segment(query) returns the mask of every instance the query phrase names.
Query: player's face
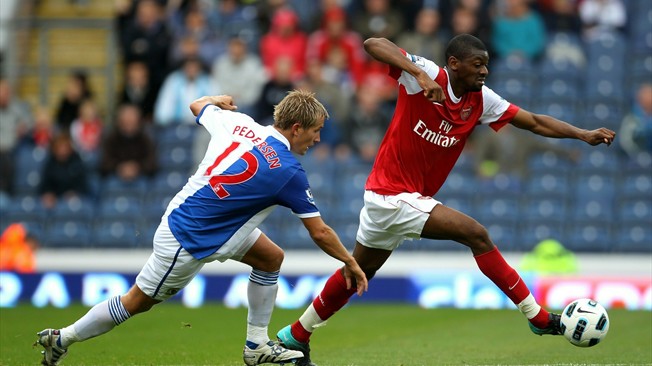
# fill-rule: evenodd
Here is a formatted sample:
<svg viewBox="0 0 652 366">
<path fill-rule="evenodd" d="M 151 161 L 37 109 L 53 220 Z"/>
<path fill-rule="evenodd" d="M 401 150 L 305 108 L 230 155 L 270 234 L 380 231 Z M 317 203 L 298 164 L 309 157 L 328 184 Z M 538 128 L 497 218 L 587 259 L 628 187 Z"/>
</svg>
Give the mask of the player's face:
<svg viewBox="0 0 652 366">
<path fill-rule="evenodd" d="M 472 55 L 462 60 L 458 64 L 458 71 L 457 73 L 459 82 L 461 82 L 464 89 L 468 91 L 480 91 L 485 84 L 485 80 L 488 74 L 488 67 L 489 57 L 487 51 L 475 50 Z"/>
<path fill-rule="evenodd" d="M 301 155 L 305 155 L 309 148 L 314 145 L 320 141 L 320 133 L 324 125 L 324 121 L 322 118 L 316 125 L 310 128 L 306 129 L 299 127 L 296 129 L 296 133 L 295 138 L 292 145 L 292 151 L 297 154 Z"/>
</svg>

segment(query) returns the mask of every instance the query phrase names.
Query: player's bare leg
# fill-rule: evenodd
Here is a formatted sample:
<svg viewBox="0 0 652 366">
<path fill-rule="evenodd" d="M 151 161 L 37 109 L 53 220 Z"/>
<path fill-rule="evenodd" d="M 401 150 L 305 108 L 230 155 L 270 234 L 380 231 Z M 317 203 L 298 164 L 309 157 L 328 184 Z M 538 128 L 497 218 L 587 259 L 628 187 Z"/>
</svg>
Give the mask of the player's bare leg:
<svg viewBox="0 0 652 366">
<path fill-rule="evenodd" d="M 263 363 L 281 363 L 290 362 L 304 356 L 300 351 L 289 350 L 271 341 L 268 335 L 268 328 L 275 302 L 278 286 L 278 279 L 280 268 L 284 258 L 284 254 L 281 248 L 271 241 L 265 234 L 261 233 L 258 239 L 240 261 L 252 267 L 247 290 L 248 300 L 247 334 L 243 354 L 243 360 L 248 365 L 255 365 Z"/>
<path fill-rule="evenodd" d="M 277 337 L 281 343 L 288 348 L 304 352 L 304 357 L 297 362 L 297 366 L 313 366 L 310 355 L 309 339 L 315 329 L 323 325 L 332 315 L 345 306 L 351 296 L 356 293 L 356 287 L 354 283 L 349 290 L 340 268 L 327 280 L 324 288 L 308 307 L 298 321 L 282 329 L 277 333 Z M 366 275 L 367 279 L 371 280 L 376 273 L 391 255 L 392 251 L 370 248 L 357 243 L 352 254 Z"/>
<path fill-rule="evenodd" d="M 101 335 L 108 332 L 134 315 L 148 310 L 160 301 L 152 299 L 141 291 L 135 284 L 125 295 L 113 297 L 94 306 L 82 317 L 73 324 L 67 327 L 59 329 L 46 329 L 36 334 L 38 338 L 35 344 L 44 347 L 42 364 L 48 366 L 57 365 L 67 354 L 68 347 L 73 343 L 83 341 Z"/>
<path fill-rule="evenodd" d="M 471 249 L 479 269 L 501 289 L 527 318 L 531 329 L 537 335 L 550 334 L 561 334 L 559 327 L 559 316 L 548 312 L 538 304 L 516 270 L 509 266 L 498 249 L 491 240 L 486 229 L 474 219 L 458 211 L 443 205 L 436 205 L 423 228 L 422 237 L 433 239 L 450 239 L 465 245 Z"/>
</svg>

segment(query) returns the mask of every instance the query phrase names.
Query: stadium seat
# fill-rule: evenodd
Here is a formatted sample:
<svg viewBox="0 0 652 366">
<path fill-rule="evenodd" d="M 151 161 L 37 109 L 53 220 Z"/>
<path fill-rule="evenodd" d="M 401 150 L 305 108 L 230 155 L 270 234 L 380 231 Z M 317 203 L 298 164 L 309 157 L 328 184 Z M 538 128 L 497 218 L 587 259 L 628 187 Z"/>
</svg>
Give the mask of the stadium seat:
<svg viewBox="0 0 652 366">
<path fill-rule="evenodd" d="M 599 198 L 598 196 L 593 198 L 586 198 L 575 202 L 572 207 L 572 218 L 575 220 L 582 220 L 586 221 L 603 220 L 605 221 L 612 220 L 614 216 L 614 210 L 612 201 Z"/>
<path fill-rule="evenodd" d="M 81 248 L 89 246 L 91 234 L 90 225 L 91 220 L 79 219 L 62 219 L 52 222 L 46 236 L 42 242 L 46 247 L 54 247 Z"/>
<path fill-rule="evenodd" d="M 624 223 L 631 222 L 646 222 L 652 227 L 652 196 L 639 196 L 641 197 L 623 199 L 618 201 L 617 217 L 619 218 L 619 221 Z"/>
<path fill-rule="evenodd" d="M 42 167 L 49 153 L 44 148 L 36 147 L 22 147 L 17 149 L 16 154 L 15 166 L 14 187 L 15 193 L 20 195 L 25 194 L 35 194 L 41 181 Z"/>
<path fill-rule="evenodd" d="M 584 127 L 593 129 L 603 127 L 611 128 L 617 130 L 624 116 L 622 104 L 620 102 L 612 100 L 597 99 L 595 100 L 591 100 L 587 105 L 585 111 L 585 118 L 588 122 L 582 126 Z"/>
<path fill-rule="evenodd" d="M 38 197 L 30 195 L 15 196 L 7 212 L 7 217 L 11 222 L 28 221 L 38 221 L 45 220 L 49 213 L 42 205 Z"/>
<path fill-rule="evenodd" d="M 454 209 L 468 215 L 475 216 L 476 211 L 475 200 L 468 195 L 462 194 L 452 194 L 440 195 L 438 194 L 435 198 L 439 200 L 446 206 Z"/>
<path fill-rule="evenodd" d="M 513 225 L 510 223 L 502 222 L 504 223 L 493 223 L 486 226 L 492 241 L 501 251 L 522 251 L 520 246 L 521 242 L 520 231 L 517 226 Z"/>
<path fill-rule="evenodd" d="M 546 172 L 539 174 L 533 171 L 525 186 L 525 191 L 530 197 L 544 196 L 548 197 L 555 196 L 567 196 L 570 190 L 569 180 L 567 176 L 557 173 L 550 173 Z"/>
<path fill-rule="evenodd" d="M 619 192 L 619 196 L 623 198 L 627 198 L 646 197 L 649 199 L 652 195 L 652 177 L 649 171 L 645 172 L 638 172 L 628 173 L 624 178 L 622 188 Z"/>
<path fill-rule="evenodd" d="M 502 173 L 498 173 L 492 177 L 479 180 L 478 185 L 478 192 L 482 195 L 489 195 L 506 193 L 513 194 L 518 194 L 521 190 L 521 179 L 512 175 Z"/>
<path fill-rule="evenodd" d="M 568 218 L 568 209 L 569 207 L 567 198 L 560 196 L 551 196 L 547 197 L 531 197 L 525 200 L 523 207 L 522 217 L 528 222 L 538 223 L 539 222 L 552 222 L 561 224 L 565 223 Z"/>
<path fill-rule="evenodd" d="M 552 221 L 548 220 L 530 220 L 528 219 L 526 224 L 522 227 L 521 234 L 521 241 L 519 246 L 520 250 L 525 252 L 530 251 L 540 242 L 547 239 L 551 239 L 562 240 L 564 237 L 564 222 L 561 220 L 556 220 Z"/>
<path fill-rule="evenodd" d="M 521 216 L 520 207 L 520 202 L 518 196 L 511 194 L 504 194 L 500 195 L 496 194 L 484 196 L 478 197 L 476 205 L 477 209 L 477 219 L 486 226 L 495 223 L 505 223 L 515 225 L 519 220 Z"/>
<path fill-rule="evenodd" d="M 187 123 L 175 123 L 160 127 L 155 131 L 156 140 L 159 146 L 168 144 L 172 144 L 176 146 L 182 145 L 188 147 L 192 145 L 195 133 L 198 126 Z"/>
<path fill-rule="evenodd" d="M 571 79 L 562 76 L 558 76 L 547 80 L 543 83 L 538 83 L 536 94 L 537 98 L 544 99 L 566 98 L 566 100 L 576 100 L 579 96 L 581 92 L 577 81 L 571 78 Z"/>
<path fill-rule="evenodd" d="M 122 194 L 136 196 L 141 196 L 148 192 L 149 188 L 149 183 L 147 178 L 143 176 L 135 179 L 131 181 L 127 181 L 118 177 L 119 176 L 112 175 L 102 179 L 100 189 L 101 195 L 111 195 Z"/>
<path fill-rule="evenodd" d="M 530 155 L 528 159 L 528 169 L 536 175 L 540 175 L 544 173 L 555 174 L 553 173 L 562 174 L 566 173 L 574 169 L 574 164 L 565 157 L 563 157 L 552 151 L 546 151 L 544 152 L 535 152 Z"/>
<path fill-rule="evenodd" d="M 589 173 L 606 174 L 610 175 L 620 170 L 621 166 L 618 156 L 610 151 L 606 151 L 592 148 L 582 155 L 580 160 L 578 161 L 577 168 L 581 173 L 585 174 Z"/>
<path fill-rule="evenodd" d="M 574 182 L 575 197 L 580 200 L 594 199 L 603 201 L 607 200 L 611 200 L 614 198 L 616 190 L 616 185 L 615 178 L 608 174 L 593 171 L 585 174 L 580 171 Z"/>
<path fill-rule="evenodd" d="M 453 170 L 437 194 L 437 195 L 443 199 L 449 195 L 462 193 L 468 195 L 470 199 L 474 196 L 478 186 L 478 182 L 474 173 Z"/>
<path fill-rule="evenodd" d="M 615 252 L 630 252 L 651 254 L 652 250 L 652 227 L 649 221 L 645 222 L 626 224 L 619 227 L 615 236 L 613 250 Z"/>
<path fill-rule="evenodd" d="M 579 117 L 580 113 L 577 107 L 578 103 L 571 99 L 561 98 L 556 96 L 546 97 L 541 96 L 538 102 L 534 104 L 533 112 L 546 114 L 556 118 L 576 125 L 582 122 Z"/>
<path fill-rule="evenodd" d="M 161 168 L 165 170 L 178 170 L 188 172 L 192 170 L 195 165 L 193 158 L 193 154 L 190 146 L 183 146 L 167 144 L 159 148 L 158 157 L 158 163 Z"/>
<path fill-rule="evenodd" d="M 611 229 L 609 223 L 604 221 L 593 221 L 591 222 L 574 222 L 568 230 L 568 241 L 564 242 L 569 250 L 580 252 L 605 252 L 609 251 L 613 245 L 613 241 L 611 237 Z"/>
<path fill-rule="evenodd" d="M 140 200 L 136 197 L 128 195 L 117 194 L 115 195 L 101 197 L 103 198 L 99 203 L 99 210 L 97 213 L 98 218 L 102 220 L 111 219 L 118 219 L 135 221 L 142 218 L 142 205 Z"/>
<path fill-rule="evenodd" d="M 102 220 L 97 224 L 95 229 L 91 238 L 91 246 L 98 248 L 132 248 L 138 245 L 140 233 L 137 229 L 137 225 L 133 221 L 115 220 Z"/>
<path fill-rule="evenodd" d="M 173 195 L 180 191 L 187 181 L 187 174 L 174 170 L 168 171 L 161 171 L 154 177 L 150 183 L 149 192 L 156 192 L 156 194 L 160 194 L 165 193 Z"/>
<path fill-rule="evenodd" d="M 53 209 L 52 212 L 54 219 L 91 219 L 94 217 L 95 207 L 94 202 L 88 198 L 75 196 L 71 198 L 59 200 Z"/>
</svg>

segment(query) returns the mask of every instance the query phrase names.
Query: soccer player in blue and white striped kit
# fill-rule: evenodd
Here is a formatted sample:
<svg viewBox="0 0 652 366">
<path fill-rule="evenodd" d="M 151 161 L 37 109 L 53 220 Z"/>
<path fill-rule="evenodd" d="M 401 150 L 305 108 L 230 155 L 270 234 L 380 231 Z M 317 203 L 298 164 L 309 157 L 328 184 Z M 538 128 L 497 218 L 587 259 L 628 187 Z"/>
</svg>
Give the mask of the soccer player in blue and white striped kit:
<svg viewBox="0 0 652 366">
<path fill-rule="evenodd" d="M 242 358 L 248 366 L 266 363 L 290 363 L 303 356 L 302 352 L 285 349 L 270 339 L 267 332 L 277 293 L 279 272 L 283 257 L 283 250 L 257 228 L 277 205 L 288 207 L 298 216 L 319 248 L 345 264 L 345 276 L 349 284 L 355 279 L 359 296 L 367 289 L 367 279 L 358 264 L 342 244 L 337 235 L 322 219 L 313 199 L 305 172 L 293 154 L 304 155 L 309 147 L 320 141 L 320 132 L 329 113 L 312 93 L 296 90 L 289 93 L 274 109 L 274 126 L 261 126 L 247 115 L 235 112 L 236 107 L 231 96 L 206 96 L 198 99 L 189 106 L 197 122 L 209 131 L 211 138 L 206 154 L 196 171 L 167 207 L 153 240 L 153 253 L 136 278 L 136 284 L 124 295 L 111 298 L 96 305 L 72 325 L 59 329 L 46 329 L 38 333 L 37 343 L 45 348 L 42 365 L 58 365 L 71 344 L 104 334 L 136 314 L 149 310 L 152 306 L 173 296 L 188 284 L 207 262 L 237 260 L 252 267 L 248 289 L 248 304 L 247 335 Z"/>
</svg>

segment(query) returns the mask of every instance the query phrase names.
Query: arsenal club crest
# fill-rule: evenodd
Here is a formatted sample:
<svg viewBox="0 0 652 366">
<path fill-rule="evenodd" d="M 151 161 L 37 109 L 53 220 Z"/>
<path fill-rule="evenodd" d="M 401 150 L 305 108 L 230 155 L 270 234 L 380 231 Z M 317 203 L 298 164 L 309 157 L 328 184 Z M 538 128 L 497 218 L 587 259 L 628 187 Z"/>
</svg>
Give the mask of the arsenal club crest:
<svg viewBox="0 0 652 366">
<path fill-rule="evenodd" d="M 469 117 L 471 113 L 472 109 L 472 108 L 470 105 L 469 107 L 463 108 L 461 112 L 460 113 L 460 118 L 464 121 L 466 121 Z"/>
</svg>

